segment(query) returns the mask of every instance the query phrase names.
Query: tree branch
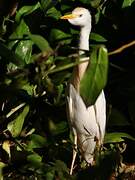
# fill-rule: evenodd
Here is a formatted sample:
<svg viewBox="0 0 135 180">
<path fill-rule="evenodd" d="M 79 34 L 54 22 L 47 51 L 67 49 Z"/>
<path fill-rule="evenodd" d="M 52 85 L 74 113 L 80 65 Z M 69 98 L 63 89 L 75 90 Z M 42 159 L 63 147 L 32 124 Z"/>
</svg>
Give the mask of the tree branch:
<svg viewBox="0 0 135 180">
<path fill-rule="evenodd" d="M 113 51 L 108 53 L 109 56 L 120 53 L 126 49 L 134 45 L 135 45 L 135 40 L 133 40 L 133 41 L 129 43 L 124 45 L 117 49 Z"/>
</svg>

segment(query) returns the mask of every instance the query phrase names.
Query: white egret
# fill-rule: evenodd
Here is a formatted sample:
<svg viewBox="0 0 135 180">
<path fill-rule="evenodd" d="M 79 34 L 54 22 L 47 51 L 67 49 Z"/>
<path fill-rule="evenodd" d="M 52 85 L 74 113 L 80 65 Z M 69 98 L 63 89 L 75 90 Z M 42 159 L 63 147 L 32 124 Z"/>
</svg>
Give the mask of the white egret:
<svg viewBox="0 0 135 180">
<path fill-rule="evenodd" d="M 94 160 L 94 152 L 97 144 L 98 142 L 98 147 L 99 145 L 100 147 L 103 142 L 105 132 L 106 118 L 106 102 L 103 90 L 98 97 L 94 105 L 87 107 L 86 106 L 81 96 L 80 95 L 79 90 L 80 82 L 87 68 L 89 62 L 85 61 L 75 67 L 74 70 L 73 75 L 69 84 L 67 100 L 67 109 L 69 118 L 69 122 L 74 136 L 74 141 L 75 147 L 79 146 L 78 147 L 82 155 L 87 162 L 88 163 L 92 165 Z M 79 26 L 80 27 L 80 31 L 79 54 L 83 54 L 85 50 L 89 50 L 89 37 L 91 30 L 91 16 L 90 12 L 86 9 L 81 7 L 78 7 L 73 10 L 71 14 L 65 15 L 60 18 L 62 19 L 66 19 L 73 25 Z M 73 153 L 73 157 L 70 172 L 71 175 L 73 171 L 73 168 L 76 156 L 76 151 L 74 148 Z M 83 62 L 83 58 L 79 60 Z"/>
</svg>

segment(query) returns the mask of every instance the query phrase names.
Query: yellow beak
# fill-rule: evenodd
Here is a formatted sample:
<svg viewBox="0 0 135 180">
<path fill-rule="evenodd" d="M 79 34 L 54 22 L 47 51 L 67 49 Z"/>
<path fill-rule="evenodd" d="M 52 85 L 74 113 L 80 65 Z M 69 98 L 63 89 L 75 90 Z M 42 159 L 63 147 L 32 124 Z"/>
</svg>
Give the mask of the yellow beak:
<svg viewBox="0 0 135 180">
<path fill-rule="evenodd" d="M 77 15 L 73 14 L 67 14 L 69 15 L 65 15 L 60 18 L 61 19 L 73 19 L 77 17 Z"/>
</svg>

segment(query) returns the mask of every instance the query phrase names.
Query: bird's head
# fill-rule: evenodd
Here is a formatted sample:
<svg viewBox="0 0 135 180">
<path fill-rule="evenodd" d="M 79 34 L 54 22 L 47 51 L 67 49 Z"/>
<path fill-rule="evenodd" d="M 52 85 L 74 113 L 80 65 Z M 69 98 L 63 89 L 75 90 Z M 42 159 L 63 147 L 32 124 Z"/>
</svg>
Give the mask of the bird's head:
<svg viewBox="0 0 135 180">
<path fill-rule="evenodd" d="M 82 27 L 87 26 L 91 26 L 91 15 L 88 9 L 82 8 L 83 7 L 78 7 L 74 9 L 71 14 L 65 15 L 60 18 L 63 19 L 67 19 L 71 24 Z"/>
</svg>

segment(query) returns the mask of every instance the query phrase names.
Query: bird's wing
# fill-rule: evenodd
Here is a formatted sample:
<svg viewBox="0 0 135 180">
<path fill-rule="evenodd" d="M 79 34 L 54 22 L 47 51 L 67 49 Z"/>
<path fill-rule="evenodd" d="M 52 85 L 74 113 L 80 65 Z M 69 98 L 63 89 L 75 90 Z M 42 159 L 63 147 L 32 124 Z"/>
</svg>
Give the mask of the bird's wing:
<svg viewBox="0 0 135 180">
<path fill-rule="evenodd" d="M 94 107 L 92 106 L 88 108 L 87 109 L 81 97 L 72 84 L 70 84 L 69 87 L 69 95 L 68 99 L 69 105 L 69 112 L 73 126 L 75 126 L 75 127 L 79 133 L 83 133 L 84 134 L 93 136 L 97 136 L 98 132 L 98 127 L 96 123 L 96 119 L 95 114 Z"/>
<path fill-rule="evenodd" d="M 96 145 L 96 140 L 92 138 L 89 136 L 88 137 L 83 135 L 84 134 L 81 134 L 78 139 L 79 139 L 78 146 L 79 144 L 79 148 L 84 158 L 88 163 L 92 164 L 94 155 L 94 153 Z"/>
<path fill-rule="evenodd" d="M 91 106 L 88 108 L 87 109 L 81 97 L 72 84 L 70 84 L 69 87 L 69 96 L 67 97 L 69 112 L 69 116 L 71 124 L 74 133 L 74 129 L 77 134 L 78 140 L 78 146 L 82 154 L 87 162 L 91 164 L 93 161 L 94 152 L 96 144 L 96 137 L 99 137 L 99 130 L 96 121 L 95 111 L 94 106 Z"/>
<path fill-rule="evenodd" d="M 96 119 L 99 129 L 100 134 L 100 138 L 99 138 L 101 141 L 102 144 L 104 137 L 105 133 L 106 119 L 106 102 L 104 92 L 102 91 L 98 97 L 94 105 L 95 109 Z"/>
</svg>

